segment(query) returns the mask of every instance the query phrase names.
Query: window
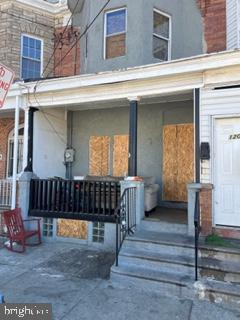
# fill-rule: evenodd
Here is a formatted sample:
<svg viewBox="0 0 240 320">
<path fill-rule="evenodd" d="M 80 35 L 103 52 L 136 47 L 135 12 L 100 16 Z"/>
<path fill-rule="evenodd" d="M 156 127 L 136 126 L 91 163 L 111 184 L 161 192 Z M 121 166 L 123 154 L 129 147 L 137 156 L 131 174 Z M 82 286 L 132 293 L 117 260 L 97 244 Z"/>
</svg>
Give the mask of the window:
<svg viewBox="0 0 240 320">
<path fill-rule="evenodd" d="M 94 222 L 93 225 L 93 233 L 92 240 L 93 242 L 102 243 L 104 242 L 104 223 L 100 222 Z"/>
<path fill-rule="evenodd" d="M 163 61 L 166 61 L 170 59 L 171 49 L 171 43 L 170 39 L 171 33 L 171 19 L 169 15 L 164 14 L 157 10 L 154 10 L 153 17 L 153 56 Z"/>
<path fill-rule="evenodd" d="M 117 9 L 117 10 L 106 12 L 105 17 L 105 50 L 104 55 L 105 59 L 113 58 L 115 57 L 124 56 L 126 53 L 126 28 L 127 30 L 126 21 L 127 21 L 126 16 L 126 9 Z"/>
<path fill-rule="evenodd" d="M 43 218 L 43 236 L 48 237 L 53 237 L 53 219 L 51 218 Z"/>
<path fill-rule="evenodd" d="M 12 130 L 9 135 L 8 142 L 8 159 L 7 166 L 8 170 L 7 171 L 8 177 L 12 177 L 13 173 L 13 167 L 14 147 L 14 130 Z M 20 173 L 23 169 L 23 150 L 24 132 L 24 128 L 22 127 L 21 126 L 19 130 L 18 143 L 18 150 L 17 169 L 17 173 Z"/>
<path fill-rule="evenodd" d="M 23 35 L 22 38 L 21 60 L 21 78 L 24 79 L 33 79 L 38 78 L 41 76 L 42 70 L 42 40 Z"/>
</svg>

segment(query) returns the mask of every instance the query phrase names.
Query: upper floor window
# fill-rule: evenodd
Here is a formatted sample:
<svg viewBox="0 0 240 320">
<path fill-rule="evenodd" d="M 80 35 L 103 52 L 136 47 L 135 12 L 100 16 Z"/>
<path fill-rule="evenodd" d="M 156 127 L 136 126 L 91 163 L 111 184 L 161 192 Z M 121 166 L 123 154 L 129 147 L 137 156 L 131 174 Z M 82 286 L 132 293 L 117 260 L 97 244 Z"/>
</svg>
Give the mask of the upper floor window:
<svg viewBox="0 0 240 320">
<path fill-rule="evenodd" d="M 153 56 L 163 61 L 166 61 L 170 59 L 171 53 L 171 18 L 170 16 L 155 9 L 153 13 Z"/>
<path fill-rule="evenodd" d="M 105 41 L 104 58 L 107 59 L 126 55 L 126 42 L 127 20 L 127 12 L 126 8 L 121 8 L 123 9 L 112 10 L 114 11 L 109 11 L 105 13 L 105 34 L 104 39 Z"/>
<path fill-rule="evenodd" d="M 24 79 L 33 79 L 38 78 L 41 76 L 42 70 L 42 40 L 25 35 L 23 35 L 22 38 L 21 59 L 21 78 Z"/>
</svg>

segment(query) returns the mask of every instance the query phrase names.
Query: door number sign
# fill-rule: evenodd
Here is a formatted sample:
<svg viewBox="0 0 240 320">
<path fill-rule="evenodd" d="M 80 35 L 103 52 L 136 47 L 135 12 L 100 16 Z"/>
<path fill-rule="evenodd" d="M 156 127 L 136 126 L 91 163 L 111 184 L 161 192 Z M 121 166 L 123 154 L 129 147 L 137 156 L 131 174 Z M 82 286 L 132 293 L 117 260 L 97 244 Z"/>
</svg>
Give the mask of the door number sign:
<svg viewBox="0 0 240 320">
<path fill-rule="evenodd" d="M 236 134 L 233 134 L 229 136 L 229 140 L 231 140 L 240 139 L 240 133 Z"/>
</svg>

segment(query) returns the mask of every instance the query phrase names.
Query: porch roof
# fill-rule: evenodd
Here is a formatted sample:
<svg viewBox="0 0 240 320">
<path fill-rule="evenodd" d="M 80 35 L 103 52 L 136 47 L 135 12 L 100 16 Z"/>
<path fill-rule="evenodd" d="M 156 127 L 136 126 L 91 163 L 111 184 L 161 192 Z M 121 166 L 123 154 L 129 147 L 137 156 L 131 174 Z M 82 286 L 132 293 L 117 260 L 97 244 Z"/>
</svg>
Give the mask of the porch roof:
<svg viewBox="0 0 240 320">
<path fill-rule="evenodd" d="M 240 84 L 240 50 L 235 50 L 203 55 L 154 64 L 114 71 L 51 79 L 44 79 L 38 82 L 20 83 L 15 83 L 9 93 L 4 109 L 11 109 L 15 104 L 15 97 L 19 94 L 23 96 L 22 106 L 30 105 L 34 106 L 51 107 L 61 107 L 83 105 L 88 103 L 115 102 L 126 100 L 135 97 L 154 97 L 170 95 L 177 92 L 187 93 L 194 88 L 199 88 L 209 86 L 217 86 L 229 84 Z"/>
</svg>

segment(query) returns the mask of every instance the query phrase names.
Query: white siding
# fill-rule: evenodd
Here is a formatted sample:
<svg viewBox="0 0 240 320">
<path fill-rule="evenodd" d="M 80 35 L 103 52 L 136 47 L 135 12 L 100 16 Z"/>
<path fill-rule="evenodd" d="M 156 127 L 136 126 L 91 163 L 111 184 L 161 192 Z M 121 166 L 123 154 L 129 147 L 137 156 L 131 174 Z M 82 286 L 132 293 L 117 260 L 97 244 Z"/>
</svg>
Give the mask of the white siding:
<svg viewBox="0 0 240 320">
<path fill-rule="evenodd" d="M 234 88 L 232 89 L 217 90 L 209 89 L 202 89 L 201 92 L 200 120 L 200 138 L 201 142 L 209 142 L 210 146 L 211 154 L 211 159 L 210 161 L 206 160 L 202 161 L 201 166 L 201 183 L 213 183 L 212 176 L 212 163 L 211 161 L 213 159 L 213 129 L 214 117 L 221 117 L 223 118 L 233 116 L 240 116 L 240 88 Z"/>
<path fill-rule="evenodd" d="M 239 17 L 239 0 L 228 0 L 226 1 L 227 7 L 227 49 L 229 50 L 234 49 L 239 47 Z"/>
</svg>

